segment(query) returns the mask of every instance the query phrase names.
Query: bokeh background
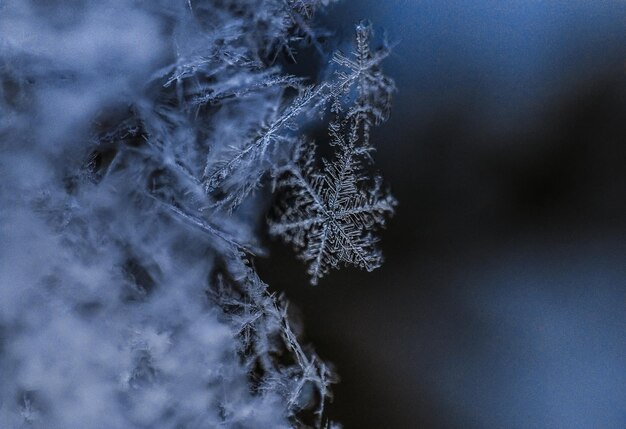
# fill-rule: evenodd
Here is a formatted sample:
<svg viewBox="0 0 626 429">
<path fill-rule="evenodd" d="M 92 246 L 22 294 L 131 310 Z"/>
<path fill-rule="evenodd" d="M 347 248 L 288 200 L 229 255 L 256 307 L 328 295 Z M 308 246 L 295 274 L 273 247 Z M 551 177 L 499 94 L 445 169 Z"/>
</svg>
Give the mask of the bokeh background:
<svg viewBox="0 0 626 429">
<path fill-rule="evenodd" d="M 351 0 L 332 6 L 322 21 L 346 40 L 351 37 L 352 24 L 369 17 L 379 34 L 399 43 L 385 65 L 399 89 L 390 121 L 375 132 L 377 164 L 401 204 L 382 236 L 386 265 L 372 274 L 348 269 L 333 273 L 316 287 L 308 286 L 304 266 L 280 243 L 271 244 L 271 258 L 258 262 L 261 275 L 276 290 L 285 291 L 304 321 L 307 336 L 322 357 L 334 362 L 342 378 L 330 414 L 348 428 L 583 428 L 626 429 L 626 2 L 595 0 L 385 0 Z"/>
</svg>

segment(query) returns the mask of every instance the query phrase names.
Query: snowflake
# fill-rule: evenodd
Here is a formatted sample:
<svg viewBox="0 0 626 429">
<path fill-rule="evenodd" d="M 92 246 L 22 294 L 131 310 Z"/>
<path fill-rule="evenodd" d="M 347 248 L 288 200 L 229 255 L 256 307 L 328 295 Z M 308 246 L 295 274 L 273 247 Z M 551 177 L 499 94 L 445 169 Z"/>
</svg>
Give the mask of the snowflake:
<svg viewBox="0 0 626 429">
<path fill-rule="evenodd" d="M 387 192 L 382 190 L 380 176 L 370 180 L 364 175 L 354 145 L 347 143 L 345 137 L 336 132 L 333 138 L 340 149 L 333 162 L 325 162 L 322 172 L 316 170 L 314 161 L 315 145 L 302 143 L 295 149 L 293 160 L 284 167 L 276 184 L 277 188 L 284 190 L 283 198 L 270 222 L 269 234 L 281 237 L 299 251 L 299 257 L 307 263 L 312 285 L 317 283 L 318 279 L 340 265 L 355 265 L 368 271 L 378 268 L 382 262 L 382 254 L 376 247 L 377 240 L 372 233 L 375 228 L 384 225 L 386 217 L 392 214 L 397 201 Z"/>
</svg>

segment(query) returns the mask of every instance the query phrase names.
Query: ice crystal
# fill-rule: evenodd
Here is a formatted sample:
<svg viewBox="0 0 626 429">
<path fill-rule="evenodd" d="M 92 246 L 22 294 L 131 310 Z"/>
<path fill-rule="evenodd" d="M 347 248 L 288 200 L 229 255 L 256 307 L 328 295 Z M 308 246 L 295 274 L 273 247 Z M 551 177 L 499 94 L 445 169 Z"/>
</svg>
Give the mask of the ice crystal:
<svg viewBox="0 0 626 429">
<path fill-rule="evenodd" d="M 262 177 L 274 170 L 279 163 L 275 153 L 281 147 L 293 147 L 297 142 L 300 131 L 299 125 L 303 116 L 311 117 L 323 112 L 333 103 L 353 103 L 347 115 L 356 121 L 353 129 L 361 134 L 361 150 L 369 150 L 369 133 L 372 121 L 377 124 L 387 119 L 391 103 L 391 95 L 395 89 L 393 81 L 381 73 L 381 62 L 390 52 L 386 45 L 372 53 L 368 45 L 372 29 L 368 23 L 360 23 L 356 30 L 356 49 L 353 57 L 348 57 L 339 51 L 335 53 L 332 59 L 332 64 L 338 67 L 329 79 L 317 85 L 300 85 L 298 95 L 283 107 L 276 106 L 276 111 L 272 112 L 267 120 L 263 122 L 253 138 L 242 147 L 230 146 L 228 151 L 222 156 L 212 157 L 205 170 L 204 181 L 207 192 L 211 194 L 221 190 L 222 196 L 217 205 L 233 208 L 240 204 L 250 192 L 260 186 Z"/>
<path fill-rule="evenodd" d="M 332 369 L 311 350 L 306 350 L 300 343 L 296 332 L 287 314 L 287 303 L 283 297 L 270 294 L 267 287 L 260 279 L 245 257 L 235 255 L 214 271 L 213 287 L 209 291 L 209 295 L 223 310 L 229 323 L 237 333 L 239 340 L 239 354 L 252 379 L 252 383 L 255 390 L 262 393 L 278 393 L 285 399 L 287 410 L 294 422 L 320 428 L 326 423 L 330 423 L 325 419 L 324 408 L 327 401 L 332 398 L 330 385 L 338 380 Z M 281 356 L 279 364 L 274 356 Z"/>
</svg>

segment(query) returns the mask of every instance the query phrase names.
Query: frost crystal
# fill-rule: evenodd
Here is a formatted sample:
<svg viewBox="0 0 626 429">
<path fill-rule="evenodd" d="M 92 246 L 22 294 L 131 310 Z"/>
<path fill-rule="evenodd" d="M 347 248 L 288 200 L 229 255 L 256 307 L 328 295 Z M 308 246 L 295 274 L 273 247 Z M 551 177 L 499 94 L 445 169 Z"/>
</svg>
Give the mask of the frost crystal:
<svg viewBox="0 0 626 429">
<path fill-rule="evenodd" d="M 369 151 L 369 135 L 373 120 L 375 125 L 387 119 L 391 103 L 391 95 L 395 89 L 393 81 L 382 74 L 380 64 L 390 51 L 386 45 L 374 53 L 370 52 L 369 41 L 371 30 L 369 24 L 363 22 L 357 26 L 356 37 L 356 49 L 354 58 L 350 58 L 337 51 L 332 60 L 332 64 L 339 67 L 334 73 L 331 79 L 316 85 L 298 85 L 299 93 L 294 99 L 283 107 L 278 106 L 260 126 L 260 130 L 243 146 L 229 146 L 229 150 L 222 154 L 212 157 L 205 168 L 204 181 L 207 192 L 213 194 L 220 190 L 222 195 L 216 206 L 233 208 L 240 204 L 250 192 L 260 186 L 262 177 L 269 173 L 273 173 L 280 160 L 276 153 L 282 148 L 289 148 L 296 145 L 300 131 L 300 122 L 303 116 L 311 117 L 323 113 L 329 105 L 352 104 L 346 115 L 354 120 L 352 131 L 360 134 L 361 141 L 359 151 Z"/>
<path fill-rule="evenodd" d="M 239 353 L 244 365 L 252 376 L 252 383 L 255 390 L 263 394 L 273 394 L 278 393 L 285 399 L 288 413 L 297 422 L 302 424 L 308 421 L 313 427 L 320 428 L 326 423 L 324 409 L 327 400 L 332 398 L 330 385 L 338 381 L 331 368 L 313 352 L 302 347 L 287 314 L 287 304 L 283 297 L 277 297 L 269 293 L 267 287 L 259 278 L 244 257 L 239 256 L 225 263 L 226 269 L 217 269 L 214 274 L 213 288 L 209 290 L 209 295 L 224 311 L 227 318 L 237 333 L 240 342 Z M 281 356 L 281 365 L 276 361 L 275 356 Z"/>
</svg>

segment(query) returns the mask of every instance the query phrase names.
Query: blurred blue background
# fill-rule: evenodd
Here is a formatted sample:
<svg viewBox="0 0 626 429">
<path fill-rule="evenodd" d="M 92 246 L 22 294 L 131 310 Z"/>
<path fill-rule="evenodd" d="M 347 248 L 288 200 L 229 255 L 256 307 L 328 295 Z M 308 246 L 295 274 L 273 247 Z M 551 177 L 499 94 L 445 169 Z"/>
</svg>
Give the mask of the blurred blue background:
<svg viewBox="0 0 626 429">
<path fill-rule="evenodd" d="M 316 288 L 306 287 L 304 269 L 283 246 L 273 243 L 271 261 L 261 261 L 260 271 L 269 284 L 286 291 L 290 299 L 298 305 L 310 339 L 323 357 L 335 363 L 342 378 L 331 413 L 348 428 L 626 428 L 626 3 L 622 1 L 461 0 L 387 1 L 351 0 L 332 6 L 322 21 L 348 41 L 353 24 L 368 17 L 379 34 L 399 43 L 386 64 L 386 72 L 395 78 L 399 89 L 390 121 L 375 132 L 377 165 L 399 200 L 397 214 L 384 233 L 382 245 L 388 262 L 372 274 L 351 270 L 333 273 Z"/>
</svg>

